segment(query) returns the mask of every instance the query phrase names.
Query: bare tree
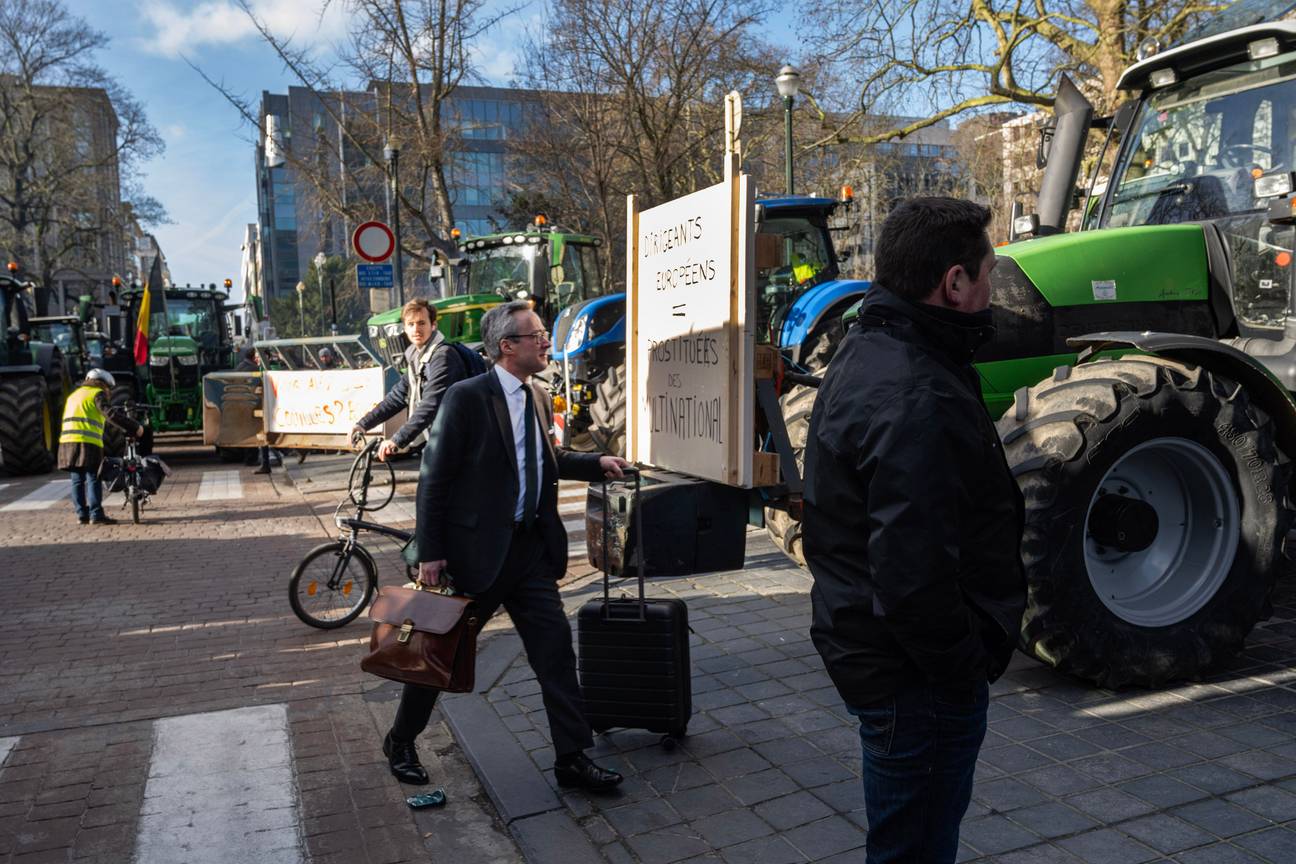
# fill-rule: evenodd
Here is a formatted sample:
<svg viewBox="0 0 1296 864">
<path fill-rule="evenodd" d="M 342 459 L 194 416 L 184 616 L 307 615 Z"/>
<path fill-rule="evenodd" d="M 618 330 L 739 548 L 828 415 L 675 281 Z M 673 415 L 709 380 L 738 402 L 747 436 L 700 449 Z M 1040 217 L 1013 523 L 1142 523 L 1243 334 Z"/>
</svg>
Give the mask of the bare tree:
<svg viewBox="0 0 1296 864">
<path fill-rule="evenodd" d="M 1228 4 L 1209 0 L 901 0 L 825 0 L 811 10 L 804 32 L 815 35 L 820 64 L 833 67 L 844 84 L 837 92 L 818 93 L 821 117 L 829 118 L 832 104 L 848 110 L 818 139 L 818 143 L 886 141 L 967 112 L 992 110 L 997 106 L 1051 106 L 1054 88 L 1063 72 L 1090 84 L 1102 110 L 1111 109 L 1120 73 L 1135 60 L 1138 46 L 1148 38 L 1172 44 L 1198 19 Z M 857 123 L 864 115 L 888 112 L 901 118 L 888 128 L 862 132 Z"/>
<path fill-rule="evenodd" d="M 413 259 L 430 260 L 435 239 L 447 240 L 454 225 L 454 202 L 450 191 L 453 155 L 462 136 L 461 121 L 449 110 L 457 88 L 476 79 L 469 49 L 473 42 L 513 10 L 486 12 L 484 0 L 443 0 L 429 3 L 412 0 L 318 0 L 321 16 L 335 3 L 343 5 L 353 19 L 348 42 L 330 47 L 330 57 L 322 59 L 313 51 L 275 34 L 247 0 L 239 0 L 244 13 L 298 81 L 314 95 L 322 120 L 310 134 L 296 134 L 283 154 L 287 164 L 311 188 L 306 207 L 353 224 L 382 214 L 381 189 L 391 188 L 391 177 L 383 151 L 390 141 L 399 144 L 399 188 L 394 199 L 402 220 L 402 252 Z M 256 107 L 200 69 L 196 70 L 233 104 L 262 139 L 269 134 Z"/>
<path fill-rule="evenodd" d="M 119 83 L 91 61 L 94 53 L 106 44 L 106 37 L 66 10 L 57 0 L 0 0 L 0 250 L 41 276 L 36 305 L 41 313 L 48 312 L 55 274 L 68 269 L 89 276 L 115 259 L 124 259 L 124 240 L 132 219 L 148 225 L 166 220 L 160 203 L 139 191 L 139 164 L 162 151 L 162 143 L 140 104 Z"/>
</svg>

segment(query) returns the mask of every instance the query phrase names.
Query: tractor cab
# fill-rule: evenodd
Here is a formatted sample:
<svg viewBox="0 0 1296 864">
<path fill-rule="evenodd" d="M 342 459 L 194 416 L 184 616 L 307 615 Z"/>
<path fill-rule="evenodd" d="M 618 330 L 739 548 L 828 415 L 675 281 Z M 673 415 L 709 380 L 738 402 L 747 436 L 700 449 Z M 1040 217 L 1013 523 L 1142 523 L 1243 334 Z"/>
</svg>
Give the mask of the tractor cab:
<svg viewBox="0 0 1296 864">
<path fill-rule="evenodd" d="M 75 316 L 45 316 L 29 318 L 31 327 L 31 338 L 36 341 L 55 345 L 61 354 L 70 380 L 74 382 L 80 382 L 91 367 L 91 356 L 81 320 Z"/>
<path fill-rule="evenodd" d="M 552 323 L 562 309 L 603 294 L 597 250 L 603 241 L 596 237 L 547 229 L 542 222 L 525 231 L 486 235 L 461 242 L 461 249 L 469 256 L 467 291 L 469 295 L 494 295 L 504 302 L 515 300 L 532 300 L 536 311 L 546 323 Z"/>
<path fill-rule="evenodd" d="M 816 285 L 836 279 L 839 270 L 827 222 L 841 202 L 830 198 L 786 196 L 757 200 L 756 270 L 757 339 L 766 343 L 775 342 L 778 333 L 797 298 Z"/>
</svg>

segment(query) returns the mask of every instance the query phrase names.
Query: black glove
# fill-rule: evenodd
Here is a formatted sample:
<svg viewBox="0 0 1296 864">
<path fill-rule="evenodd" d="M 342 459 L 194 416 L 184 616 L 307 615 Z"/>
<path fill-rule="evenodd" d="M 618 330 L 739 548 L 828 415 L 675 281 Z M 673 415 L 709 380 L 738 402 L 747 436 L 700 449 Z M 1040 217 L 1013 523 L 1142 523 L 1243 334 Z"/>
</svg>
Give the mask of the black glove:
<svg viewBox="0 0 1296 864">
<path fill-rule="evenodd" d="M 359 446 L 364 439 L 365 431 L 361 426 L 357 425 L 351 430 L 350 441 L 353 446 Z"/>
</svg>

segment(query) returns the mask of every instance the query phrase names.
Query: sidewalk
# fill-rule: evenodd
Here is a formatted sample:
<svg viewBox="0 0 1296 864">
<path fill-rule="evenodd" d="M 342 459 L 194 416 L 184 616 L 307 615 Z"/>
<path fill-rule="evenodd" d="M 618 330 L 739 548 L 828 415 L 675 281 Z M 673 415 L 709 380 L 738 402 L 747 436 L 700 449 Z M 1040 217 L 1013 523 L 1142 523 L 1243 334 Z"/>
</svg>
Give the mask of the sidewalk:
<svg viewBox="0 0 1296 864">
<path fill-rule="evenodd" d="M 761 535 L 751 535 L 744 571 L 651 582 L 649 595 L 681 597 L 690 605 L 695 716 L 683 745 L 668 750 L 655 734 L 623 730 L 599 737 L 595 758 L 627 775 L 617 794 L 605 797 L 563 792 L 553 782 L 547 729 L 536 683 L 522 658 L 515 656 L 490 692 L 445 701 L 444 713 L 531 864 L 714 862 L 776 864 L 787 862 L 862 862 L 865 834 L 858 736 L 808 639 L 810 576 L 787 562 Z M 1234 669 L 1205 682 L 1159 692 L 1116 693 L 1087 688 L 1019 655 L 992 693 L 990 728 L 980 761 L 973 803 L 963 824 L 960 861 L 1009 864 L 1176 862 L 1199 864 L 1296 862 L 1296 698 L 1289 661 L 1296 653 L 1292 579 L 1286 579 L 1273 618 L 1254 633 Z M 589 581 L 566 592 L 569 610 L 599 592 L 598 583 Z"/>
</svg>

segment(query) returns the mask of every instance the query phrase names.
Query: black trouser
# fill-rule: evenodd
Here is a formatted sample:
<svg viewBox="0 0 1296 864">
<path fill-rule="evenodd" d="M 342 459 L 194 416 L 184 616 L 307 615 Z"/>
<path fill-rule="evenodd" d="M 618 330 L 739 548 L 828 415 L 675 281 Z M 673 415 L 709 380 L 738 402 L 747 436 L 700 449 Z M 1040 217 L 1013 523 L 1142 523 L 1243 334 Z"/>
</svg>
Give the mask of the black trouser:
<svg viewBox="0 0 1296 864">
<path fill-rule="evenodd" d="M 540 685 L 555 752 L 559 756 L 573 754 L 592 746 L 592 734 L 583 710 L 576 673 L 576 664 L 570 629 L 555 580 L 543 574 L 543 541 L 537 528 L 515 531 L 499 578 L 488 590 L 477 598 L 480 619 L 484 624 L 501 604 L 509 614 L 526 650 L 527 657 Z M 407 684 L 404 688 L 391 733 L 394 740 L 411 742 L 425 729 L 440 690 Z"/>
</svg>

